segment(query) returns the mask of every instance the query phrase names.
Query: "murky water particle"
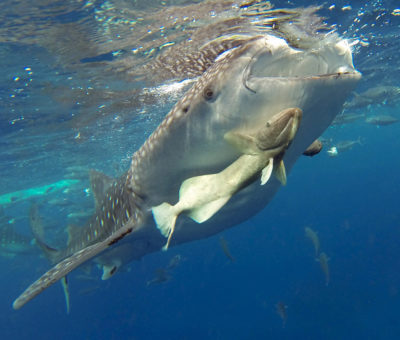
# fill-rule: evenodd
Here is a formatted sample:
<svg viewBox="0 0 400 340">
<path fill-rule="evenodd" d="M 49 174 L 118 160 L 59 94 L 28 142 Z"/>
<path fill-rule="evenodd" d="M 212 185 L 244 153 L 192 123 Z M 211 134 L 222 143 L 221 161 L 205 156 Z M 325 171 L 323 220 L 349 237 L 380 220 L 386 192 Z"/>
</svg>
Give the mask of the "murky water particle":
<svg viewBox="0 0 400 340">
<path fill-rule="evenodd" d="M 347 5 L 342 7 L 342 11 L 348 11 L 352 9 L 352 6 L 351 5 Z"/>
<path fill-rule="evenodd" d="M 25 67 L 24 70 L 27 71 L 31 71 L 31 68 L 29 67 Z"/>
<path fill-rule="evenodd" d="M 400 9 L 394 9 L 392 13 L 391 14 L 395 16 L 400 16 Z"/>
<path fill-rule="evenodd" d="M 17 122 L 20 121 L 24 120 L 24 117 L 22 116 L 18 117 L 20 118 L 16 118 L 10 121 L 10 124 L 13 125 Z"/>
<path fill-rule="evenodd" d="M 83 8 L 87 8 L 94 5 L 94 2 L 90 1 L 87 1 L 83 7 Z"/>
<path fill-rule="evenodd" d="M 13 80 L 16 82 L 20 80 L 20 77 L 16 76 L 18 77 L 14 77 Z"/>
<path fill-rule="evenodd" d="M 332 10 L 336 7 L 335 4 L 333 4 L 327 9 Z"/>
</svg>

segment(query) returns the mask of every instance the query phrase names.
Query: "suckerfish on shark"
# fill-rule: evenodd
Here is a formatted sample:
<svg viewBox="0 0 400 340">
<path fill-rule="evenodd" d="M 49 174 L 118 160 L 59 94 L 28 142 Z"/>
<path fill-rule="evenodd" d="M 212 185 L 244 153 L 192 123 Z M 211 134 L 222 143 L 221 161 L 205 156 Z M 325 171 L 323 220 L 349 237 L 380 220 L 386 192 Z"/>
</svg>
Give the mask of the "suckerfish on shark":
<svg viewBox="0 0 400 340">
<path fill-rule="evenodd" d="M 329 266 L 328 262 L 330 259 L 326 254 L 325 252 L 321 252 L 316 260 L 317 261 L 319 262 L 322 270 L 325 276 L 325 283 L 327 287 L 330 281 L 330 273 Z"/>
<path fill-rule="evenodd" d="M 231 262 L 235 262 L 235 259 L 231 253 L 228 243 L 222 235 L 219 239 L 219 241 L 221 248 L 225 255 Z"/>
<path fill-rule="evenodd" d="M 225 53 L 199 78 L 132 158 L 131 166 L 126 174 L 102 187 L 102 195 L 96 193 L 96 211 L 85 226 L 70 232 L 70 238 L 66 249 L 49 251 L 58 263 L 23 292 L 13 305 L 16 310 L 78 266 L 92 259 L 107 266 L 111 275 L 122 265 L 162 248 L 208 237 L 246 220 L 265 207 L 282 183 L 271 175 L 270 171 L 277 173 L 282 182 L 284 171 L 289 172 L 298 157 L 329 125 L 360 78 L 360 74 L 354 69 L 349 44 L 334 34 L 319 39 L 311 48 L 296 49 L 288 45 L 284 39 L 266 34 L 252 37 Z M 174 213 L 174 221 L 164 228 L 153 220 L 154 209 L 165 203 L 176 205 L 182 200 L 189 204 Z M 223 203 L 211 187 L 211 199 L 187 200 L 183 187 L 199 193 L 202 186 L 209 187 L 210 181 L 223 190 Z M 294 134 L 287 134 L 300 120 L 292 112 L 302 112 L 302 119 Z M 229 182 L 226 173 L 231 173 L 235 179 L 234 183 Z M 275 141 L 280 151 L 274 153 Z M 275 122 L 281 116 L 284 124 Z"/>
<path fill-rule="evenodd" d="M 175 223 L 178 216 L 183 213 L 198 223 L 202 223 L 208 220 L 224 206 L 232 196 L 245 187 L 260 177 L 261 185 L 266 185 L 274 169 L 277 177 L 284 186 L 286 182 L 286 172 L 282 160 L 285 152 L 294 138 L 299 127 L 303 111 L 297 108 L 291 108 L 274 115 L 263 127 L 253 133 L 245 134 L 234 131 L 226 133 L 224 137 L 232 146 L 238 149 L 243 155 L 217 174 L 211 174 L 189 178 L 183 182 L 179 190 L 179 201 L 172 207 L 168 202 L 152 208 L 153 215 L 159 229 L 168 239 L 165 247 L 168 248 L 173 233 L 175 229 Z"/>
<path fill-rule="evenodd" d="M 315 257 L 317 258 L 319 254 L 320 247 L 320 243 L 319 238 L 317 232 L 316 232 L 309 227 L 305 227 L 305 235 L 310 239 L 313 244 L 315 252 Z"/>
</svg>

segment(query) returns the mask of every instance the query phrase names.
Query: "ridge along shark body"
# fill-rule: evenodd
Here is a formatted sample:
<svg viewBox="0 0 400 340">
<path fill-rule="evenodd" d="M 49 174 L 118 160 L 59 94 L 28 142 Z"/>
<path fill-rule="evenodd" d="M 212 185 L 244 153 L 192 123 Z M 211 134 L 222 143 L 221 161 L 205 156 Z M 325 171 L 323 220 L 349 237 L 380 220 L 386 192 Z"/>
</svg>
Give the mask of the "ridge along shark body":
<svg viewBox="0 0 400 340">
<path fill-rule="evenodd" d="M 63 252 L 62 260 L 29 287 L 14 301 L 13 308 L 18 309 L 49 286 L 83 263 L 94 258 L 103 265 L 109 261 L 115 263 L 114 271 L 121 265 L 160 249 L 166 244 L 167 239 L 154 222 L 152 209 L 166 202 L 173 204 L 179 201 L 179 191 L 185 180 L 198 176 L 218 174 L 236 162 L 244 154 L 224 138 L 227 133 L 236 132 L 250 137 L 277 114 L 289 108 L 299 108 L 303 113 L 302 122 L 293 141 L 282 157 L 286 170 L 290 170 L 298 157 L 329 125 L 341 108 L 347 96 L 354 88 L 361 75 L 353 68 L 351 52 L 348 44 L 334 35 L 322 37 L 314 45 L 303 50 L 290 47 L 283 39 L 268 35 L 254 37 L 242 45 L 226 52 L 198 79 L 194 85 L 174 107 L 140 149 L 133 155 L 130 170 L 109 187 L 91 220 L 69 244 L 68 249 Z M 250 181 L 233 192 L 233 196 L 210 217 L 200 224 L 183 214 L 178 216 L 170 246 L 211 236 L 246 220 L 265 207 L 280 186 L 280 182 L 272 176 L 265 185 L 261 185 L 259 180 Z"/>
</svg>

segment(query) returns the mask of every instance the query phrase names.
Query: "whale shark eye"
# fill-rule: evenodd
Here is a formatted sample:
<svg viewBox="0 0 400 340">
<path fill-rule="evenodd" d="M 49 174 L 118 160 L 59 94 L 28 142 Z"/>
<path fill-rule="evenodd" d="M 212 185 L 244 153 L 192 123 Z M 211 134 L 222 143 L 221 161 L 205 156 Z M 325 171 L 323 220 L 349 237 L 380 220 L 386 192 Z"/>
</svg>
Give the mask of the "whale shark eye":
<svg viewBox="0 0 400 340">
<path fill-rule="evenodd" d="M 212 88 L 211 87 L 207 87 L 207 89 L 206 87 L 203 93 L 204 98 L 209 101 L 213 99 L 214 99 L 214 92 Z"/>
</svg>

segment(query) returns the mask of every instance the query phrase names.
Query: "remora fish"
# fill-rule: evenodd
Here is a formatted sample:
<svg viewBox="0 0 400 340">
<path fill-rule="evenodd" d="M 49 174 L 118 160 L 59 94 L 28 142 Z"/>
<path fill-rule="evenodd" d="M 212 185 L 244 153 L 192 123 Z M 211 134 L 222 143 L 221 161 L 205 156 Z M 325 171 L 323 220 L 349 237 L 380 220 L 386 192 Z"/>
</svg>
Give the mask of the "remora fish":
<svg viewBox="0 0 400 340">
<path fill-rule="evenodd" d="M 321 252 L 318 259 L 316 259 L 320 264 L 322 270 L 325 276 L 325 283 L 327 287 L 330 281 L 330 273 L 329 266 L 328 262 L 330 259 L 326 254 L 325 252 Z"/>
<path fill-rule="evenodd" d="M 390 105 L 394 104 L 399 101 L 400 97 L 400 87 L 394 86 L 380 86 L 373 87 L 368 89 L 362 93 L 358 94 L 354 92 L 354 98 L 349 102 L 345 103 L 345 108 L 349 109 L 352 108 L 356 109 L 375 104 L 386 104 Z"/>
<path fill-rule="evenodd" d="M 282 327 L 284 328 L 286 324 L 287 318 L 287 309 L 288 307 L 284 302 L 280 301 L 275 305 L 276 311 L 276 312 L 280 317 L 282 321 Z"/>
<path fill-rule="evenodd" d="M 362 146 L 363 145 L 361 139 L 361 137 L 360 137 L 356 140 L 347 140 L 338 142 L 335 146 L 338 152 L 342 152 L 350 150 L 357 144 Z"/>
<path fill-rule="evenodd" d="M 162 268 L 158 268 L 155 272 L 156 276 L 152 279 L 147 281 L 146 284 L 147 287 L 151 286 L 151 285 L 163 283 L 168 281 L 172 278 L 171 277 L 166 269 Z"/>
<path fill-rule="evenodd" d="M 357 114 L 352 113 L 348 114 L 344 114 L 336 116 L 331 125 L 342 125 L 352 123 L 356 121 L 361 119 L 365 119 L 365 113 L 363 114 Z"/>
<path fill-rule="evenodd" d="M 133 156 L 129 171 L 111 185 L 86 227 L 81 230 L 78 237 L 72 239 L 62 260 L 29 287 L 14 301 L 13 308 L 18 309 L 49 286 L 83 263 L 108 250 L 96 259 L 108 257 L 120 265 L 160 249 L 166 244 L 166 238 L 157 227 L 151 215 L 151 209 L 165 202 L 176 203 L 181 185 L 184 181 L 193 177 L 219 173 L 243 156 L 243 151 L 232 146 L 223 136 L 232 131 L 251 138 L 261 126 L 267 126 L 275 115 L 289 108 L 300 108 L 303 113 L 302 123 L 293 142 L 281 158 L 289 171 L 302 153 L 329 125 L 360 78 L 360 74 L 354 69 L 349 44 L 331 33 L 324 38 L 320 37 L 317 44 L 301 49 L 292 48 L 281 38 L 269 35 L 257 36 L 221 56 L 197 81 L 166 117 L 144 144 Z M 265 185 L 260 185 L 261 173 L 255 173 L 254 178 L 244 185 L 211 217 L 200 224 L 183 215 L 178 216 L 177 226 L 170 246 L 207 237 L 246 220 L 265 207 L 280 186 L 280 182 L 271 177 Z M 293 119 L 286 117 L 288 125 L 293 123 Z"/>
<path fill-rule="evenodd" d="M 312 157 L 317 154 L 322 150 L 323 146 L 322 142 L 318 139 L 317 138 L 303 153 L 303 155 Z"/>
<path fill-rule="evenodd" d="M 365 121 L 370 124 L 381 126 L 390 125 L 395 123 L 399 121 L 397 118 L 389 115 L 374 115 L 376 116 L 367 117 Z"/>
<path fill-rule="evenodd" d="M 220 245 L 225 255 L 231 262 L 235 262 L 235 258 L 232 255 L 230 251 L 229 246 L 226 240 L 221 236 L 219 240 Z"/>
<path fill-rule="evenodd" d="M 317 257 L 319 253 L 320 245 L 319 238 L 317 232 L 316 232 L 309 227 L 305 227 L 305 235 L 312 241 L 315 251 L 315 256 Z"/>
</svg>

